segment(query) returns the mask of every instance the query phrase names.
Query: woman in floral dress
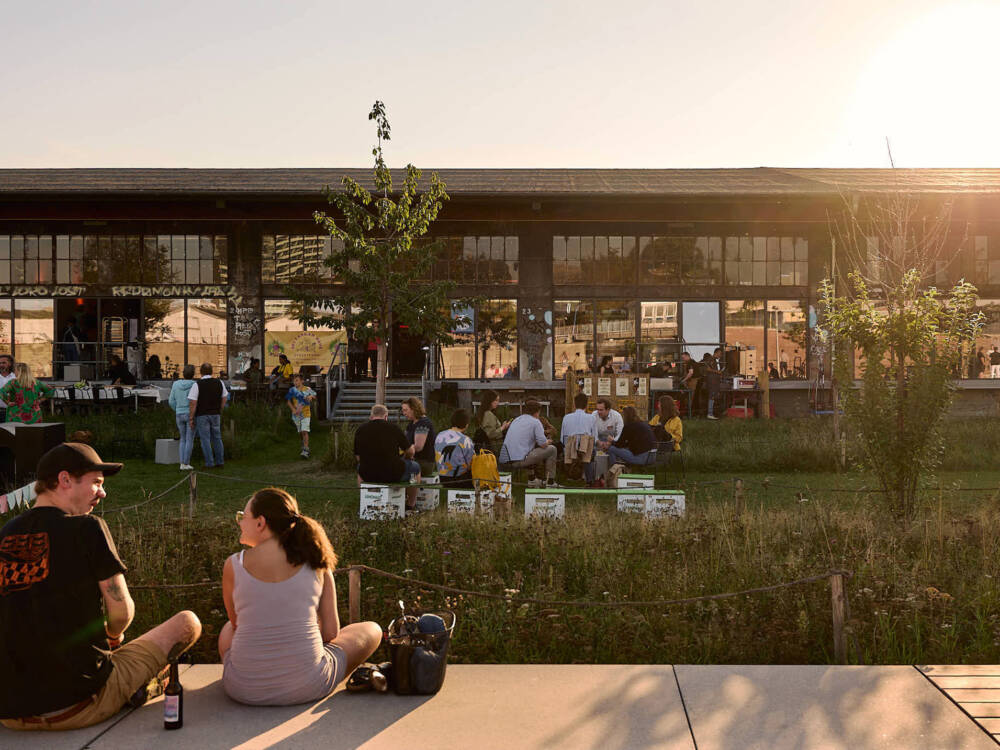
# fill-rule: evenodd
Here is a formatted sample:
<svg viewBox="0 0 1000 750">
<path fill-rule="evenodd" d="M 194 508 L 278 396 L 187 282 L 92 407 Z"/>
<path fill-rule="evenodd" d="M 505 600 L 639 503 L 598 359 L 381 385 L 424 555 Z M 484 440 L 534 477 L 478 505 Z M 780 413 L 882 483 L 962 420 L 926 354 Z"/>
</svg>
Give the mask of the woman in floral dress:
<svg viewBox="0 0 1000 750">
<path fill-rule="evenodd" d="M 16 377 L 0 389 L 0 398 L 7 403 L 7 421 L 33 424 L 41 421 L 42 416 L 41 407 L 44 400 L 51 397 L 54 393 L 52 388 L 34 378 L 28 365 L 24 363 L 17 363 L 14 369 Z"/>
</svg>

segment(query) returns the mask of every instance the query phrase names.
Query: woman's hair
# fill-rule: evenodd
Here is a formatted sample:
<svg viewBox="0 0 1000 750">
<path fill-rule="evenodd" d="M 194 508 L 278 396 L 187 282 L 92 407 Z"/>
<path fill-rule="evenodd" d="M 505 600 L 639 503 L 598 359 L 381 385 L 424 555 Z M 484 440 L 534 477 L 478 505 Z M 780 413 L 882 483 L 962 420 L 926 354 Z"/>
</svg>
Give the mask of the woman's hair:
<svg viewBox="0 0 1000 750">
<path fill-rule="evenodd" d="M 323 527 L 313 519 L 299 514 L 299 509 L 296 499 L 284 490 L 273 487 L 258 490 L 251 498 L 250 507 L 251 514 L 255 517 L 264 517 L 267 526 L 275 536 L 285 553 L 289 564 L 294 565 L 306 564 L 315 571 L 327 568 L 332 569 L 336 566 L 337 557 Z"/>
<path fill-rule="evenodd" d="M 410 408 L 414 419 L 418 419 L 426 415 L 423 403 L 419 398 L 414 397 L 410 397 L 401 402 Z"/>
<path fill-rule="evenodd" d="M 622 413 L 623 421 L 626 424 L 633 422 L 638 421 L 638 416 L 636 411 L 634 407 L 630 406 L 627 406 L 622 409 Z"/>
<path fill-rule="evenodd" d="M 612 355 L 604 355 L 601 360 L 599 366 L 602 368 L 612 363 L 613 359 Z"/>
<path fill-rule="evenodd" d="M 665 421 L 673 418 L 679 416 L 674 399 L 668 395 L 664 395 L 659 398 L 658 405 L 659 411 L 661 415 L 661 421 Z"/>
<path fill-rule="evenodd" d="M 14 365 L 14 371 L 17 381 L 22 388 L 29 390 L 35 387 L 35 379 L 32 373 L 30 366 L 26 363 L 21 362 Z"/>
<path fill-rule="evenodd" d="M 183 369 L 183 379 L 194 379 L 195 373 L 195 368 L 193 364 L 186 364 Z"/>
<path fill-rule="evenodd" d="M 477 412 L 477 420 L 481 423 L 484 416 L 491 411 L 493 402 L 499 398 L 499 394 L 490 388 L 481 392 L 480 396 L 481 400 L 479 408 Z"/>
<path fill-rule="evenodd" d="M 116 354 L 112 354 L 110 360 L 112 366 L 116 366 L 122 364 L 122 360 L 120 356 Z"/>
</svg>

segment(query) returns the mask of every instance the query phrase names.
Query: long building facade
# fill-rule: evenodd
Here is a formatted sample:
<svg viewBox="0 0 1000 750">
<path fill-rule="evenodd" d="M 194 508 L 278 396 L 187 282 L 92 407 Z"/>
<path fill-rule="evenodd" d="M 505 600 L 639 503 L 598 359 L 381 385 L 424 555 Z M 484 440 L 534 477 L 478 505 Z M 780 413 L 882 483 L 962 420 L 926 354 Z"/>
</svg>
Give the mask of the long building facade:
<svg viewBox="0 0 1000 750">
<path fill-rule="evenodd" d="M 819 284 L 838 261 L 829 220 L 852 196 L 905 193 L 950 206 L 954 242 L 934 281 L 946 285 L 963 278 L 976 284 L 989 321 L 979 344 L 988 351 L 1000 338 L 1000 170 L 438 170 L 451 196 L 429 234 L 442 242 L 434 276 L 456 281 L 456 295 L 484 300 L 465 313 L 472 322 L 455 328 L 455 344 L 436 348 L 396 330 L 390 343 L 390 376 L 474 382 L 502 379 L 525 389 L 553 387 L 568 368 L 584 369 L 608 357 L 619 371 L 659 373 L 687 349 L 696 358 L 720 345 L 737 352 L 748 375 L 772 364 L 784 381 L 814 381 L 829 363 L 816 329 Z M 335 300 L 339 292 L 322 260 L 339 248 L 312 220 L 313 211 L 330 209 L 320 193 L 326 184 L 336 188 L 343 174 L 370 181 L 370 170 L 282 169 L 270 170 L 84 169 L 80 170 L 0 170 L 0 350 L 10 351 L 43 378 L 101 377 L 112 354 L 122 356 L 145 378 L 172 378 L 186 362 L 209 362 L 234 374 L 258 356 L 267 372 L 285 352 L 295 365 L 335 366 L 347 360 L 344 331 L 302 328 L 289 288 L 309 288 Z"/>
</svg>

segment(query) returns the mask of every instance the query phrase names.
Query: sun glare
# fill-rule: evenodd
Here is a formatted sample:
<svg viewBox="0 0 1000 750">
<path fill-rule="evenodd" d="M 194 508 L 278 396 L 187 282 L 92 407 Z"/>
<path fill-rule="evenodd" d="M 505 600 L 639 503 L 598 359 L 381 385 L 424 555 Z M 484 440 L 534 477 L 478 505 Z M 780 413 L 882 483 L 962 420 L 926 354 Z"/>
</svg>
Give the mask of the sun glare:
<svg viewBox="0 0 1000 750">
<path fill-rule="evenodd" d="M 1000 111 L 1000 98 L 995 96 L 998 69 L 994 51 L 996 35 L 1000 25 L 1000 6 L 995 3 L 959 3 L 938 8 L 904 25 L 875 52 L 860 76 L 846 126 L 855 137 L 868 141 L 889 136 L 897 167 L 977 167 L 1000 166 L 1000 140 L 996 135 Z"/>
</svg>

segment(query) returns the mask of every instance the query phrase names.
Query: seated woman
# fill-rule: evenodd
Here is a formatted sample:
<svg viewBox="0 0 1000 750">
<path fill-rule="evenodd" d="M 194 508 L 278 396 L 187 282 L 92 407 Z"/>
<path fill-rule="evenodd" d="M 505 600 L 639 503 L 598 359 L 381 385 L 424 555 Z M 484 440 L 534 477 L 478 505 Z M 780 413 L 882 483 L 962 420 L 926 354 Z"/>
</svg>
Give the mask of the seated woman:
<svg viewBox="0 0 1000 750">
<path fill-rule="evenodd" d="M 481 404 L 477 414 L 478 428 L 472 435 L 477 449 L 487 449 L 498 453 L 502 444 L 505 432 L 510 424 L 510 419 L 501 423 L 495 412 L 499 405 L 499 395 L 496 391 L 488 389 L 481 393 Z"/>
<path fill-rule="evenodd" d="M 646 423 L 640 420 L 634 407 L 628 406 L 621 410 L 624 424 L 620 437 L 614 442 L 608 442 L 604 444 L 611 461 L 615 463 L 643 465 L 647 463 L 649 453 L 655 446 L 656 442 L 652 428 Z"/>
<path fill-rule="evenodd" d="M 681 442 L 683 438 L 683 426 L 673 398 L 666 394 L 658 399 L 658 412 L 648 423 L 653 429 L 654 435 L 659 442 L 673 441 L 673 451 L 679 451 Z"/>
<path fill-rule="evenodd" d="M 127 366 L 122 360 L 120 356 L 113 354 L 111 357 L 111 363 L 107 375 L 111 380 L 113 385 L 136 385 L 136 379 Z"/>
<path fill-rule="evenodd" d="M 471 472 L 471 465 L 475 452 L 473 441 L 465 433 L 470 421 L 468 413 L 463 409 L 457 409 L 452 416 L 450 429 L 441 432 L 436 436 L 435 443 L 436 468 L 440 483 L 454 489 L 474 489 Z"/>
<path fill-rule="evenodd" d="M 299 513 L 296 500 L 282 489 L 268 488 L 257 491 L 237 515 L 241 543 L 250 548 L 228 558 L 223 569 L 223 598 L 229 619 L 219 635 L 219 653 L 224 665 L 223 688 L 233 700 L 252 705 L 291 705 L 319 700 L 331 693 L 335 686 L 373 653 L 381 642 L 382 632 L 378 623 L 366 622 L 340 627 L 332 570 L 337 560 L 327 536 L 320 523 Z"/>
</svg>

